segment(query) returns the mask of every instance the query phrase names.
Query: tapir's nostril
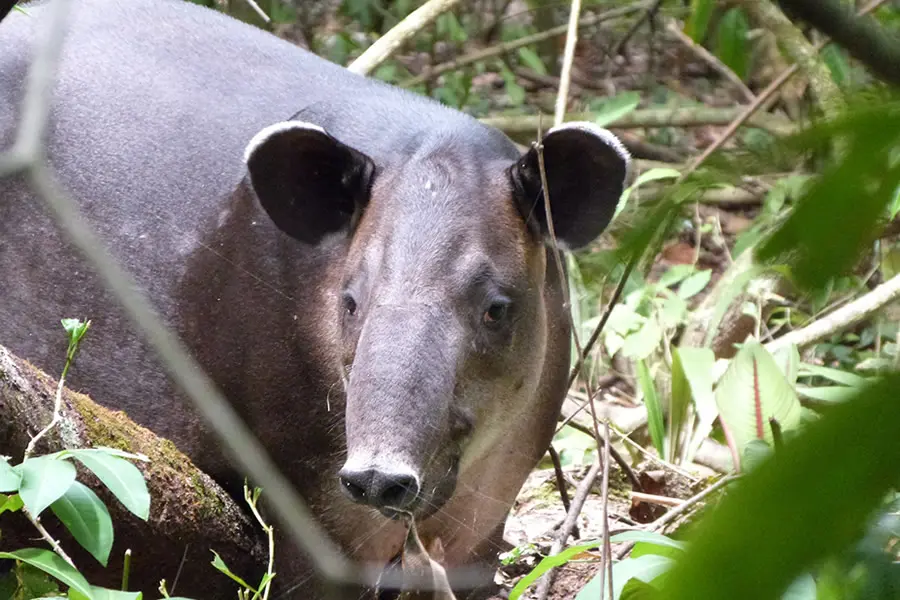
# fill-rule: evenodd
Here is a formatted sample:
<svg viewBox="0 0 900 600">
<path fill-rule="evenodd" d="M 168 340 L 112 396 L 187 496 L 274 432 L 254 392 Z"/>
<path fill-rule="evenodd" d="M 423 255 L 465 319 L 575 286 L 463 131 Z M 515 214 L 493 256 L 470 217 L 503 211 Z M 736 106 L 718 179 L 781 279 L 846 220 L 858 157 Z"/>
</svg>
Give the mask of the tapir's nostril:
<svg viewBox="0 0 900 600">
<path fill-rule="evenodd" d="M 418 498 L 420 488 L 417 479 L 414 475 L 386 472 L 374 469 L 359 471 L 342 469 L 339 475 L 342 488 L 347 496 L 358 503 L 370 505 L 377 508 L 409 509 Z"/>
</svg>

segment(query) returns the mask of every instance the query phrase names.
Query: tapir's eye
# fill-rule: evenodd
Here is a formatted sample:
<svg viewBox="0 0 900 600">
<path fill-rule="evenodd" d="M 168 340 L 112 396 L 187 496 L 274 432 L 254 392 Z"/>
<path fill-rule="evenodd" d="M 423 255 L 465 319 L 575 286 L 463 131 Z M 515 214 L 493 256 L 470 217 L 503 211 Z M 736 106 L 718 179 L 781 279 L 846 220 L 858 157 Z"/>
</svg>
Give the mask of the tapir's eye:
<svg viewBox="0 0 900 600">
<path fill-rule="evenodd" d="M 343 294 L 343 307 L 346 313 L 350 316 L 356 315 L 357 308 L 357 304 L 354 298 L 348 293 Z"/>
<path fill-rule="evenodd" d="M 505 300 L 496 300 L 492 302 L 484 313 L 482 319 L 485 326 L 492 327 L 497 327 L 503 324 L 507 319 L 509 314 L 510 302 L 504 299 Z"/>
</svg>

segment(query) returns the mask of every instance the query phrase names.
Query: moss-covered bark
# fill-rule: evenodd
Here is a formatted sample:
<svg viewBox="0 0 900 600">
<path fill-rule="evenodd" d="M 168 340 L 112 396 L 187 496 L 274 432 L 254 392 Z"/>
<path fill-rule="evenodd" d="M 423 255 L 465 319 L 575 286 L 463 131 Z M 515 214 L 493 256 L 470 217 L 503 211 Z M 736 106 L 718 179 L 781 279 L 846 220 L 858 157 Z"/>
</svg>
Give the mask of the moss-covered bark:
<svg viewBox="0 0 900 600">
<path fill-rule="evenodd" d="M 93 488 L 109 507 L 115 529 L 115 541 L 109 567 L 105 569 L 80 549 L 49 513 L 42 521 L 62 543 L 92 584 L 118 587 L 121 580 L 122 557 L 125 549 L 132 549 L 131 589 L 145 591 L 146 597 L 153 598 L 160 579 L 165 578 L 171 593 L 173 580 L 178 576 L 177 594 L 200 599 L 235 597 L 236 586 L 211 567 L 211 549 L 219 553 L 232 569 L 251 581 L 261 573 L 266 557 L 262 534 L 238 504 L 170 442 L 135 424 L 123 413 L 103 408 L 86 396 L 64 390 L 61 423 L 37 444 L 36 455 L 64 449 L 106 446 L 146 455 L 150 462 L 137 464 L 145 476 L 151 497 L 150 518 L 144 522 L 132 515 L 87 471 L 79 469 L 79 480 Z M 0 346 L 0 455 L 13 456 L 12 463 L 19 462 L 30 437 L 51 420 L 57 381 Z M 0 515 L 0 549 L 7 550 L 36 545 L 34 529 L 20 514 Z"/>
</svg>

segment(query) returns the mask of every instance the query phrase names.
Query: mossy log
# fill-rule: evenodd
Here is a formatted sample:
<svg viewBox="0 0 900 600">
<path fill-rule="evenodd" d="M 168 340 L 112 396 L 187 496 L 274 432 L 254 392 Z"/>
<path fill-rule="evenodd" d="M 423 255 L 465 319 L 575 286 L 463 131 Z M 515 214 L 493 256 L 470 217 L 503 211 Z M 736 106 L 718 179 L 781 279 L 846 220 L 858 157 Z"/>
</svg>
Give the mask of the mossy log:
<svg viewBox="0 0 900 600">
<path fill-rule="evenodd" d="M 210 477 L 196 468 L 172 443 L 135 424 L 124 413 L 108 410 L 84 395 L 64 389 L 60 424 L 38 442 L 35 455 L 66 449 L 107 446 L 148 456 L 149 462 L 136 462 L 146 479 L 151 498 L 150 515 L 146 522 L 134 516 L 90 473 L 79 465 L 79 480 L 93 489 L 108 506 L 115 530 L 115 540 L 107 569 L 83 551 L 48 509 L 41 520 L 92 584 L 118 589 L 121 583 L 124 552 L 131 548 L 130 590 L 146 592 L 144 598 L 157 598 L 159 581 L 165 578 L 170 594 L 177 579 L 174 595 L 205 599 L 234 598 L 237 586 L 211 566 L 212 549 L 219 553 L 232 570 L 252 583 L 264 572 L 267 551 L 262 531 L 237 502 L 224 492 Z M 51 421 L 57 381 L 0 346 L 0 455 L 11 456 L 13 464 L 19 463 L 30 438 Z M 0 515 L 0 550 L 13 550 L 24 547 L 46 546 L 33 527 L 20 512 Z M 0 561 L 0 570 L 9 568 Z"/>
</svg>

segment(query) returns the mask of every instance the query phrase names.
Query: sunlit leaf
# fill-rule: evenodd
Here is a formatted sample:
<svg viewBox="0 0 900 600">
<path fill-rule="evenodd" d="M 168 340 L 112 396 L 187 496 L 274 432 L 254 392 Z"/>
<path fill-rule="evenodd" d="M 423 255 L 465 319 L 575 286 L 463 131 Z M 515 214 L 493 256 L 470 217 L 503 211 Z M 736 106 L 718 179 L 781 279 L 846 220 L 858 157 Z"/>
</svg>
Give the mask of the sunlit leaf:
<svg viewBox="0 0 900 600">
<path fill-rule="evenodd" d="M 0 516 L 5 512 L 15 512 L 20 510 L 24 507 L 24 503 L 18 494 L 7 496 L 0 494 Z"/>
<path fill-rule="evenodd" d="M 713 391 L 713 371 L 715 360 L 714 352 L 707 348 L 682 347 L 677 349 L 681 367 L 689 386 L 697 419 L 697 424 L 688 449 L 687 460 L 691 460 L 703 441 L 709 434 L 718 415 L 718 409 Z"/>
<path fill-rule="evenodd" d="M 605 99 L 600 103 L 592 107 L 594 114 L 594 123 L 601 127 L 605 127 L 632 112 L 639 106 L 641 98 L 639 92 L 627 91 L 618 94 L 610 98 Z"/>
<path fill-rule="evenodd" d="M 678 291 L 678 295 L 684 299 L 689 299 L 704 289 L 711 279 L 712 272 L 709 268 L 694 273 L 681 282 Z"/>
<path fill-rule="evenodd" d="M 739 451 L 751 440 L 760 439 L 772 444 L 771 419 L 776 419 L 784 433 L 799 426 L 801 407 L 796 395 L 771 355 L 758 341 L 750 337 L 732 360 L 716 389 L 716 400 L 720 415 L 732 433 Z"/>
<path fill-rule="evenodd" d="M 91 591 L 93 596 L 93 600 L 142 600 L 143 596 L 141 592 L 128 592 L 108 589 L 95 586 L 91 586 Z M 70 589 L 68 596 L 69 600 L 86 600 L 86 597 L 77 591 Z M 175 597 L 171 597 L 166 600 L 178 600 Z"/>
<path fill-rule="evenodd" d="M 669 574 L 661 592 L 666 600 L 753 600 L 777 597 L 801 574 L 819 563 L 824 557 L 845 548 L 862 534 L 871 514 L 900 477 L 900 402 L 896 390 L 900 388 L 900 375 L 892 375 L 857 392 L 855 398 L 835 406 L 816 421 L 806 426 L 800 435 L 787 440 L 782 451 L 745 476 L 705 519 L 697 523 L 690 546 Z"/>
<path fill-rule="evenodd" d="M 655 318 L 648 318 L 637 332 L 631 334 L 626 337 L 622 352 L 626 357 L 636 359 L 643 359 L 647 357 L 661 344 L 662 332 Z"/>
</svg>

